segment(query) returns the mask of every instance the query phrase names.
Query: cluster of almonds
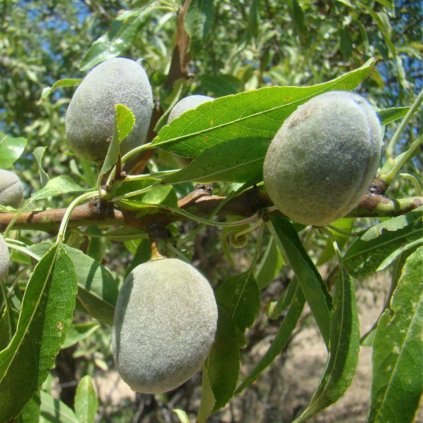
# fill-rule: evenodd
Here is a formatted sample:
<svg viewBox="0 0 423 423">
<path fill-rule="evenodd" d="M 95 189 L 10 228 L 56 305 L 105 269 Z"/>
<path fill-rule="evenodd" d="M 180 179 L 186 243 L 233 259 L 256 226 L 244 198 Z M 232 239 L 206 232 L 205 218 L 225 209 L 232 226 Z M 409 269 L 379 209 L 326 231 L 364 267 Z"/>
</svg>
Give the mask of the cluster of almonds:
<svg viewBox="0 0 423 423">
<path fill-rule="evenodd" d="M 367 189 L 378 168 L 382 145 L 382 132 L 376 113 L 362 96 L 342 91 L 333 91 L 316 96 L 299 107 L 285 121 L 271 143 L 264 161 L 264 181 L 267 192 L 278 209 L 294 221 L 309 225 L 324 225 L 345 215 L 358 204 L 360 197 Z M 134 268 L 125 280 L 119 294 L 114 317 L 112 345 L 116 367 L 124 380 L 136 391 L 146 393 L 162 393 L 178 387 L 200 369 L 214 341 L 218 315 L 214 293 L 208 281 L 191 265 L 178 259 L 159 256 Z M 153 99 L 151 87 L 147 76 L 140 64 L 129 59 L 115 58 L 102 63 L 90 71 L 74 93 L 66 114 L 66 133 L 69 144 L 76 154 L 89 161 L 100 162 L 104 159 L 115 126 L 114 105 L 120 103 L 129 107 L 135 115 L 136 124 L 132 133 L 121 145 L 122 152 L 126 152 L 145 141 L 152 113 Z M 17 207 L 22 199 L 23 190 L 19 180 L 13 173 L 0 170 L 0 203 Z M 213 99 L 206 96 L 193 95 L 182 99 L 170 112 L 168 123 L 183 113 Z M 9 261 L 7 245 L 0 235 L 0 279 L 6 275 Z"/>
</svg>

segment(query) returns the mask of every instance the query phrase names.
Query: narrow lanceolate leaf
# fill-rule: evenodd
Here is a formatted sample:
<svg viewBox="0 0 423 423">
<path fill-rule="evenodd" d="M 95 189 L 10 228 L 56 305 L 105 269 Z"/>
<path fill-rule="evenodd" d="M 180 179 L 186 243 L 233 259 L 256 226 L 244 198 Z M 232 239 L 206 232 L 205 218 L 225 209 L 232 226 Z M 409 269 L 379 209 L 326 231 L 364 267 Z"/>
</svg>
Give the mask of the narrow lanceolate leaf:
<svg viewBox="0 0 423 423">
<path fill-rule="evenodd" d="M 396 107 L 378 110 L 377 113 L 381 121 L 381 125 L 386 125 L 402 118 L 406 115 L 410 108 L 410 107 L 406 106 L 408 107 Z"/>
<path fill-rule="evenodd" d="M 49 394 L 45 392 L 41 391 L 40 395 L 41 401 L 41 415 L 40 419 L 38 423 L 80 423 L 74 413 L 72 409 L 65 404 L 59 400 L 54 398 Z"/>
<path fill-rule="evenodd" d="M 330 343 L 329 357 L 324 374 L 317 389 L 314 394 L 308 407 L 295 422 L 297 423 L 302 422 L 319 411 L 327 407 L 337 401 L 344 393 L 351 384 L 355 371 L 358 359 L 360 338 L 359 325 L 356 306 L 355 291 L 353 280 L 341 266 L 335 288 L 334 301 L 334 306 L 331 318 Z"/>
<path fill-rule="evenodd" d="M 257 267 L 255 276 L 259 289 L 261 290 L 267 287 L 273 281 L 284 265 L 284 260 L 282 255 L 278 248 L 274 239 L 271 239 L 268 244 L 265 251 L 263 256 Z"/>
<path fill-rule="evenodd" d="M 297 278 L 302 291 L 311 310 L 325 342 L 327 346 L 329 344 L 331 304 L 331 299 L 325 284 L 323 282 L 319 273 L 302 245 L 297 233 L 292 225 L 286 218 L 276 216 L 270 216 L 269 227 L 275 238 L 278 245 L 294 272 Z"/>
<path fill-rule="evenodd" d="M 12 167 L 13 163 L 18 159 L 23 152 L 27 143 L 27 139 L 22 137 L 12 137 L 8 135 L 0 135 L 0 168 L 5 169 Z"/>
<path fill-rule="evenodd" d="M 132 111 L 126 106 L 122 104 L 117 104 L 114 106 L 115 112 L 115 122 L 114 133 L 107 151 L 102 167 L 100 171 L 100 175 L 107 173 L 117 162 L 120 152 L 120 144 L 131 132 L 135 124 L 135 117 Z"/>
<path fill-rule="evenodd" d="M 373 347 L 373 379 L 371 399 L 371 406 L 368 421 L 381 423 L 388 422 L 412 422 L 417 409 L 422 392 L 423 361 L 422 356 L 423 346 L 421 336 L 423 329 L 423 280 L 422 275 L 423 253 L 423 247 L 419 247 L 416 251 L 409 256 L 406 261 L 396 289 L 392 297 L 389 308 L 383 313 L 377 327 Z"/>
<path fill-rule="evenodd" d="M 13 423 L 40 423 L 41 419 L 40 401 L 40 397 L 37 392 L 30 401 L 28 401 L 17 418 L 15 419 Z"/>
<path fill-rule="evenodd" d="M 355 278 L 361 278 L 382 269 L 390 264 L 403 252 L 409 248 L 413 248 L 423 241 L 422 213 L 423 207 L 420 207 L 404 215 L 395 217 L 372 227 L 358 239 L 354 241 L 345 255 L 343 262 L 348 272 Z"/>
<path fill-rule="evenodd" d="M 351 90 L 361 82 L 371 71 L 374 62 L 369 61 L 360 68 L 326 83 L 308 87 L 268 87 L 219 98 L 201 105 L 194 110 L 188 111 L 161 129 L 158 135 L 153 141 L 154 145 L 185 156 L 196 158 L 201 162 L 193 164 L 191 169 L 181 173 L 180 179 L 219 180 L 230 180 L 231 176 L 227 169 L 231 169 L 237 179 L 253 175 L 253 179 L 260 179 L 262 162 L 268 145 L 283 122 L 297 107 L 316 95 L 331 90 Z M 202 175 L 199 163 L 206 163 L 206 156 L 200 154 L 218 145 L 225 150 L 225 157 L 220 160 L 210 160 Z M 214 156 L 219 157 L 219 149 L 212 150 Z"/>
<path fill-rule="evenodd" d="M 189 36 L 190 45 L 189 48 L 194 57 L 196 52 L 200 50 L 204 47 L 205 42 L 212 32 L 214 16 L 214 7 L 213 0 L 208 1 L 198 0 L 191 1 L 191 2 L 184 20 L 184 26 Z"/>
<path fill-rule="evenodd" d="M 110 30 L 95 41 L 86 54 L 82 62 L 81 70 L 87 70 L 100 63 L 108 59 L 124 54 L 126 50 L 130 47 L 140 28 L 147 14 L 160 6 L 156 1 L 150 0 L 147 4 L 142 7 L 120 14 L 116 19 L 112 21 Z"/>
<path fill-rule="evenodd" d="M 293 280 L 288 289 L 287 297 L 289 301 L 285 310 L 285 314 L 277 333 L 269 348 L 250 374 L 246 377 L 236 390 L 237 394 L 246 388 L 257 379 L 260 375 L 274 360 L 283 350 L 287 344 L 295 327 L 303 309 L 305 301 L 304 296 L 297 282 Z"/>
<path fill-rule="evenodd" d="M 78 419 L 79 423 L 94 423 L 97 411 L 98 405 L 98 401 L 97 394 L 93 379 L 89 375 L 85 375 L 80 381 L 77 388 L 75 398 L 75 413 Z"/>
<path fill-rule="evenodd" d="M 51 87 L 47 87 L 42 90 L 40 101 L 45 99 L 55 90 L 59 88 L 72 87 L 78 86 L 81 81 L 81 78 L 67 78 L 56 81 Z"/>
<path fill-rule="evenodd" d="M 163 181 L 171 183 L 182 183 L 192 181 L 207 183 L 216 181 L 233 182 L 238 182 L 249 181 L 253 183 L 257 182 L 262 179 L 263 160 L 269 145 L 269 140 L 264 139 L 244 138 L 240 138 L 230 143 L 214 146 L 198 155 L 189 165 L 178 172 L 168 176 L 164 176 Z M 251 158 L 245 161 L 246 150 Z"/>
<path fill-rule="evenodd" d="M 174 409 L 172 410 L 178 418 L 179 422 L 180 423 L 190 423 L 190 420 L 188 415 L 184 410 L 180 409 Z"/>
<path fill-rule="evenodd" d="M 72 262 L 61 245 L 54 245 L 36 266 L 34 272 L 27 285 L 22 305 L 16 332 L 7 347 L 0 352 L 0 421 L 6 422 L 18 415 L 20 411 L 36 392 L 47 376 L 49 371 L 53 367 L 56 356 L 65 338 L 66 332 L 71 323 L 74 308 L 77 289 L 75 273 Z"/>
<path fill-rule="evenodd" d="M 61 348 L 68 348 L 89 337 L 100 328 L 100 324 L 93 322 L 84 322 L 82 323 L 74 323 L 69 329 L 65 340 Z"/>
<path fill-rule="evenodd" d="M 48 175 L 43 168 L 42 164 L 42 160 L 47 147 L 43 147 L 39 146 L 34 149 L 32 153 L 37 163 L 39 171 L 41 186 L 44 186 L 43 187 L 47 184 L 49 180 L 49 176 Z"/>
<path fill-rule="evenodd" d="M 78 294 L 77 296 L 78 302 L 84 311 L 100 321 L 107 324 L 111 325 L 113 321 L 114 307 L 116 303 L 118 292 L 118 282 L 109 270 L 98 262 L 77 249 L 65 245 L 64 248 L 69 257 L 74 265 L 78 287 Z M 31 246 L 31 251 L 37 255 L 43 255 L 52 244 L 48 242 L 42 242 L 42 243 Z"/>
<path fill-rule="evenodd" d="M 223 307 L 219 307 L 219 313 L 218 326 L 214 343 L 209 354 L 207 362 L 207 367 L 208 379 L 215 399 L 214 410 L 217 410 L 225 405 L 231 398 L 235 389 L 239 372 L 239 349 L 237 337 L 237 330 L 228 312 Z"/>
<path fill-rule="evenodd" d="M 223 306 L 229 312 L 231 319 L 240 331 L 242 332 L 248 327 L 252 325 L 259 311 L 260 305 L 260 293 L 255 280 L 251 272 L 246 272 L 241 274 L 231 277 L 226 280 L 220 285 L 216 291 L 216 299 L 219 305 Z"/>
<path fill-rule="evenodd" d="M 215 402 L 215 400 L 208 375 L 208 364 L 207 360 L 203 366 L 202 376 L 201 395 L 201 400 L 197 415 L 197 423 L 206 423 L 209 416 L 212 414 Z"/>
<path fill-rule="evenodd" d="M 31 201 L 34 201 L 48 198 L 71 193 L 83 192 L 87 190 L 76 183 L 69 177 L 65 175 L 60 175 L 60 176 L 50 179 L 43 188 L 32 195 Z"/>
</svg>

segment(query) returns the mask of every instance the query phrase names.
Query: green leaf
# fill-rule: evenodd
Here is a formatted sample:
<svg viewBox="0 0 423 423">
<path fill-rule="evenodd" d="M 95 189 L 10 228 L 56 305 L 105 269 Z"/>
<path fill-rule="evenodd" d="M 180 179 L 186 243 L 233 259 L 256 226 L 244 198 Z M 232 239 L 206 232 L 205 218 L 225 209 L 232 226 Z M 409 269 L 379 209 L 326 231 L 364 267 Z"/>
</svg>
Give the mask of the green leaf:
<svg viewBox="0 0 423 423">
<path fill-rule="evenodd" d="M 233 142 L 239 139 L 254 139 L 258 142 L 269 143 L 286 118 L 300 105 L 316 95 L 331 90 L 350 90 L 359 84 L 370 72 L 373 66 L 373 61 L 369 61 L 360 68 L 326 83 L 308 87 L 267 87 L 238 94 L 219 98 L 211 102 L 204 103 L 194 110 L 188 111 L 161 129 L 159 133 L 153 141 L 154 145 L 179 154 L 190 157 L 196 157 L 203 152 L 215 146 Z M 255 156 L 256 150 L 252 155 L 247 149 L 243 149 L 245 163 L 259 158 Z"/>
<path fill-rule="evenodd" d="M 233 322 L 241 332 L 253 324 L 260 308 L 260 293 L 255 280 L 250 271 L 227 278 L 216 290 L 216 299 L 218 304 L 226 309 L 230 315 Z"/>
<path fill-rule="evenodd" d="M 82 80 L 83 79 L 77 78 L 65 78 L 55 82 L 51 87 L 45 87 L 42 91 L 42 92 L 40 100 L 43 100 L 50 96 L 51 93 L 55 90 L 59 88 L 72 87 L 79 85 Z"/>
<path fill-rule="evenodd" d="M 48 175 L 44 170 L 42 166 L 42 159 L 45 152 L 47 148 L 45 147 L 36 147 L 33 152 L 33 155 L 36 160 L 39 169 L 40 179 L 41 185 L 44 186 L 48 183 L 49 179 Z"/>
<path fill-rule="evenodd" d="M 204 44 L 211 32 L 214 15 L 214 4 L 213 0 L 192 0 L 191 2 L 184 20 L 184 27 L 190 38 L 190 51 L 197 51 L 203 48 Z"/>
<path fill-rule="evenodd" d="M 303 422 L 316 413 L 337 401 L 345 392 L 350 385 L 354 376 L 359 354 L 360 339 L 359 324 L 356 306 L 355 292 L 354 283 L 345 270 L 343 269 L 341 264 L 335 287 L 334 304 L 331 320 L 330 337 L 330 349 L 329 358 L 322 378 L 319 385 L 312 398 L 310 403 L 306 409 L 295 421 L 295 423 Z"/>
<path fill-rule="evenodd" d="M 406 106 L 408 107 L 396 107 L 378 110 L 377 113 L 381 121 L 381 125 L 386 125 L 395 121 L 403 118 L 407 113 L 410 109 L 410 107 Z"/>
<path fill-rule="evenodd" d="M 201 86 L 203 92 L 209 92 L 218 97 L 227 96 L 225 95 L 233 94 L 237 92 L 242 88 L 242 84 L 240 80 L 234 76 L 229 74 L 206 74 L 204 75 L 199 75 L 198 78 L 200 82 Z"/>
<path fill-rule="evenodd" d="M 340 50 L 342 54 L 343 60 L 347 61 L 351 58 L 353 50 L 352 42 L 350 34 L 350 31 L 346 28 L 341 28 L 339 32 L 340 40 Z"/>
<path fill-rule="evenodd" d="M 113 321 L 114 309 L 118 294 L 118 282 L 108 269 L 80 251 L 76 249 L 66 246 L 66 250 L 75 267 L 78 286 L 78 294 L 77 298 L 84 311 L 101 322 L 111 325 Z"/>
<path fill-rule="evenodd" d="M 423 366 L 422 355 L 423 347 L 421 337 L 423 329 L 423 280 L 422 275 L 423 247 L 419 247 L 416 251 L 409 256 L 406 261 L 396 289 L 391 299 L 390 306 L 382 315 L 378 324 L 373 344 L 373 379 L 371 399 L 371 405 L 368 422 L 413 422 L 422 392 L 422 382 Z"/>
<path fill-rule="evenodd" d="M 175 191 L 171 185 L 162 185 L 153 188 L 142 196 L 141 202 L 145 204 L 157 205 L 161 204 L 168 205 L 172 207 L 177 207 L 177 197 Z"/>
<path fill-rule="evenodd" d="M 217 410 L 225 405 L 229 401 L 233 394 L 237 382 L 239 371 L 239 351 L 237 337 L 237 330 L 231 319 L 230 315 L 223 307 L 219 307 L 219 313 L 218 324 L 215 341 L 210 351 L 206 366 L 207 368 L 208 376 L 215 400 L 214 410 Z"/>
<path fill-rule="evenodd" d="M 47 183 L 42 189 L 35 193 L 31 197 L 31 201 L 35 201 L 48 198 L 71 193 L 75 193 L 87 191 L 88 190 L 77 184 L 69 177 L 65 175 L 61 175 L 49 180 Z"/>
<path fill-rule="evenodd" d="M 236 393 L 240 393 L 258 378 L 262 372 L 266 369 L 283 350 L 286 346 L 297 323 L 303 309 L 305 301 L 304 296 L 297 282 L 295 280 L 290 283 L 286 298 L 290 298 L 287 304 L 286 313 L 274 338 L 269 348 L 250 374 L 246 377 L 236 390 Z"/>
<path fill-rule="evenodd" d="M 14 137 L 6 135 L 2 135 L 0 138 L 0 168 L 5 169 L 11 168 L 15 162 L 21 155 L 25 148 L 27 144 L 27 139 L 22 137 Z"/>
<path fill-rule="evenodd" d="M 143 209 L 149 208 L 149 206 L 160 205 L 164 205 L 168 206 L 172 208 L 177 208 L 177 196 L 174 188 L 170 185 L 158 185 L 153 187 L 148 188 L 147 192 L 128 198 L 119 201 L 119 205 L 121 205 L 126 209 L 130 209 L 134 210 Z"/>
<path fill-rule="evenodd" d="M 131 46 L 147 14 L 161 5 L 155 5 L 156 1 L 152 0 L 140 8 L 123 13 L 112 21 L 110 30 L 95 41 L 86 54 L 81 65 L 81 70 L 85 71 L 104 61 L 124 54 Z"/>
<path fill-rule="evenodd" d="M 190 420 L 188 415 L 184 410 L 180 409 L 173 409 L 172 411 L 175 413 L 178 418 L 180 423 L 190 423 Z"/>
<path fill-rule="evenodd" d="M 208 183 L 217 181 L 232 182 L 238 182 L 249 181 L 252 183 L 262 180 L 263 159 L 268 148 L 268 140 L 248 138 L 240 138 L 230 143 L 217 145 L 201 153 L 186 167 L 176 173 L 164 176 L 163 180 L 170 183 L 182 183 L 191 181 Z M 247 161 L 245 159 L 245 153 L 246 149 L 251 157 L 255 157 Z"/>
<path fill-rule="evenodd" d="M 201 400 L 200 405 L 197 416 L 197 423 L 206 423 L 209 416 L 212 414 L 215 403 L 215 400 L 208 375 L 207 360 L 203 367 L 202 375 L 201 396 Z"/>
<path fill-rule="evenodd" d="M 125 245 L 128 250 L 131 251 L 133 255 L 133 258 L 130 264 L 127 268 L 125 272 L 125 277 L 137 266 L 150 260 L 151 256 L 151 241 L 148 239 L 137 239 L 137 240 L 125 242 Z M 131 243 L 136 243 L 136 248 L 132 251 L 129 245 Z"/>
<path fill-rule="evenodd" d="M 82 323 L 74 323 L 69 329 L 67 333 L 66 338 L 62 346 L 63 349 L 68 348 L 87 338 L 100 328 L 100 325 L 94 322 L 86 322 Z"/>
<path fill-rule="evenodd" d="M 394 261 L 397 256 L 409 248 L 412 248 L 422 241 L 423 230 L 422 225 L 422 213 L 423 207 L 420 207 L 404 215 L 392 218 L 372 227 L 364 234 L 359 238 L 354 241 L 346 253 L 343 262 L 348 272 L 355 278 L 363 278 L 377 271 L 381 266 L 385 267 Z"/>
<path fill-rule="evenodd" d="M 259 289 L 261 290 L 267 287 L 273 281 L 280 271 L 284 265 L 284 260 L 282 255 L 278 249 L 275 241 L 272 237 L 269 242 L 267 246 L 263 256 L 259 264 L 258 264 L 255 276 Z"/>
<path fill-rule="evenodd" d="M 158 184 L 160 180 L 156 178 L 151 177 L 147 177 L 139 180 L 128 180 L 124 179 L 124 180 L 117 181 L 112 185 L 110 193 L 110 198 L 120 197 L 132 192 L 143 190 L 153 185 Z"/>
<path fill-rule="evenodd" d="M 40 406 L 40 398 L 38 393 L 36 393 L 31 400 L 27 402 L 17 419 L 14 420 L 14 423 L 39 423 L 41 415 Z"/>
<path fill-rule="evenodd" d="M 90 257 L 86 255 L 79 250 L 65 245 L 64 248 L 74 265 L 78 287 L 78 293 L 77 298 L 79 303 L 84 311 L 101 322 L 111 325 L 113 320 L 114 309 L 118 294 L 118 282 L 108 269 Z M 37 255 L 42 255 L 51 246 L 51 242 L 45 242 L 31 246 L 31 251 Z"/>
<path fill-rule="evenodd" d="M 271 214 L 269 222 L 269 227 L 275 238 L 278 245 L 294 272 L 298 280 L 300 286 L 327 346 L 329 343 L 331 303 L 331 299 L 326 286 L 323 282 L 319 273 L 302 245 L 297 233 L 291 223 L 284 218 Z"/>
<path fill-rule="evenodd" d="M 81 70 L 84 71 L 89 70 L 100 63 L 112 58 L 116 57 L 123 53 L 134 39 L 140 28 L 143 21 L 139 18 L 129 20 L 126 22 L 116 19 L 112 21 L 110 29 L 108 32 L 95 41 L 86 54 L 81 65 Z"/>
<path fill-rule="evenodd" d="M 288 6 L 290 15 L 294 25 L 295 30 L 300 37 L 302 42 L 304 42 L 307 34 L 307 28 L 305 22 L 304 13 L 300 5 L 297 0 L 288 0 Z"/>
<path fill-rule="evenodd" d="M 45 392 L 41 391 L 40 395 L 41 401 L 41 417 L 39 423 L 80 423 L 71 408 L 59 400 L 54 398 L 49 394 Z"/>
<path fill-rule="evenodd" d="M 132 131 L 135 124 L 135 116 L 131 110 L 127 106 L 120 104 L 115 104 L 115 111 L 116 115 L 115 120 L 115 128 L 117 132 L 117 137 L 120 144 Z"/>
<path fill-rule="evenodd" d="M 100 176 L 106 174 L 116 163 L 120 154 L 120 144 L 131 132 L 135 124 L 135 117 L 132 111 L 126 106 L 122 104 L 114 104 L 115 116 L 115 122 L 114 133 L 106 154 L 102 167 L 100 171 Z"/>
<path fill-rule="evenodd" d="M 59 244 L 52 247 L 37 265 L 27 285 L 23 299 L 17 329 L 8 346 L 0 352 L 0 421 L 7 421 L 17 416 L 24 406 L 36 392 L 47 376 L 55 361 L 56 356 L 65 338 L 66 332 L 71 324 L 77 289 L 75 273 L 72 262 L 63 247 Z"/>
<path fill-rule="evenodd" d="M 248 33 L 254 36 L 255 37 L 257 37 L 260 20 L 259 1 L 257 0 L 252 0 L 251 2 L 248 19 Z"/>
<path fill-rule="evenodd" d="M 81 379 L 79 383 L 76 391 L 74 409 L 75 407 L 75 413 L 80 423 L 94 423 L 96 414 L 98 407 L 98 401 L 97 394 L 94 383 L 93 379 L 88 374 Z"/>
</svg>

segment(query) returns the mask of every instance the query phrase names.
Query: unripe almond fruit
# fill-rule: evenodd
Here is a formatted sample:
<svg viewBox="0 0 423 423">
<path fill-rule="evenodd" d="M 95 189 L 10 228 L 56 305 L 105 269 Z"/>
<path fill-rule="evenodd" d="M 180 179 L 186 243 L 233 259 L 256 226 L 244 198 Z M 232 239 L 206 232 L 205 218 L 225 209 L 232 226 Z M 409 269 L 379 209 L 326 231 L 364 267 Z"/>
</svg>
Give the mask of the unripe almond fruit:
<svg viewBox="0 0 423 423">
<path fill-rule="evenodd" d="M 191 95 L 182 99 L 178 102 L 176 104 L 172 109 L 169 115 L 168 120 L 168 124 L 170 122 L 184 113 L 189 110 L 191 110 L 206 102 L 214 100 L 214 98 L 208 96 L 200 95 Z"/>
<path fill-rule="evenodd" d="M 124 282 L 118 297 L 114 316 L 112 345 L 116 368 L 122 377 L 133 390 L 144 393 L 162 393 L 176 388 L 193 376 L 201 367 L 214 341 L 217 323 L 217 307 L 213 291 L 207 280 L 192 266 L 178 259 L 172 258 L 159 258 L 140 265 L 133 269 Z"/>
<path fill-rule="evenodd" d="M 9 252 L 8 247 L 2 235 L 0 235 L 0 284 L 2 279 L 6 276 L 8 271 L 10 258 L 9 257 Z"/>
<path fill-rule="evenodd" d="M 0 169 L 0 205 L 10 206 L 16 208 L 18 208 L 23 198 L 24 189 L 22 184 L 18 176 L 13 172 L 4 169 Z"/>
<path fill-rule="evenodd" d="M 301 106 L 286 119 L 269 146 L 264 162 L 264 179 L 265 187 L 271 199 L 279 210 L 291 219 L 300 223 L 319 226 L 324 225 L 344 216 L 358 204 L 362 195 L 366 191 L 377 171 L 381 155 L 382 141 L 381 127 L 375 111 L 363 97 L 349 92 L 333 91 L 316 96 Z"/>
<path fill-rule="evenodd" d="M 124 58 L 113 58 L 102 63 L 91 70 L 77 88 L 67 109 L 65 123 L 68 142 L 77 155 L 89 161 L 100 162 L 105 158 L 109 144 L 114 132 L 115 120 L 115 104 L 122 104 L 131 109 L 135 116 L 136 121 L 133 131 L 121 144 L 121 152 L 124 153 L 137 146 L 142 144 L 145 140 L 149 126 L 153 107 L 153 100 L 151 87 L 147 76 L 141 65 L 132 60 Z"/>
</svg>

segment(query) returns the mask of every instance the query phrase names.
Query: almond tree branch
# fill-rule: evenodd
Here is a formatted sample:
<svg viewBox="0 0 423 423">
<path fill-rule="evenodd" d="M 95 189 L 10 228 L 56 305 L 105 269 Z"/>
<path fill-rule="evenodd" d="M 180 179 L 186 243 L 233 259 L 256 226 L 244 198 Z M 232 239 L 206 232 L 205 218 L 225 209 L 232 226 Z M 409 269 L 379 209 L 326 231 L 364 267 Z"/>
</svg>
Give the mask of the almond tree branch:
<svg viewBox="0 0 423 423">
<path fill-rule="evenodd" d="M 173 221 L 180 221 L 185 219 L 168 212 L 159 211 L 156 213 L 147 215 L 141 219 L 137 218 L 135 212 L 124 212 L 114 208 L 112 204 L 95 200 L 77 207 L 72 213 L 69 222 L 69 227 L 84 226 L 131 226 L 139 228 L 147 228 L 153 223 L 167 224 Z M 348 217 L 362 217 L 395 216 L 405 213 L 423 205 L 423 197 L 411 197 L 400 199 L 391 199 L 381 195 L 369 193 L 363 196 L 359 206 L 349 213 Z M 23 212 L 18 218 L 14 226 L 15 229 L 30 229 L 56 233 L 67 209 L 61 208 L 41 211 Z M 257 190 L 250 190 L 227 202 L 219 213 L 218 217 L 224 217 L 228 215 L 251 216 L 261 209 L 271 206 L 271 202 L 265 194 Z M 208 187 L 201 186 L 178 201 L 178 207 L 200 215 L 208 214 L 214 211 L 227 198 L 220 196 L 211 195 Z M 8 213 L 0 213 L 0 232 L 4 230 L 16 214 L 8 211 Z"/>
</svg>

